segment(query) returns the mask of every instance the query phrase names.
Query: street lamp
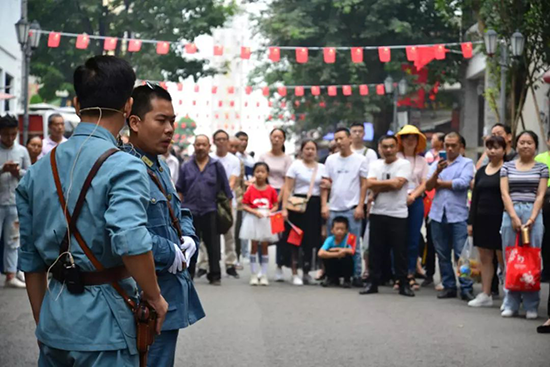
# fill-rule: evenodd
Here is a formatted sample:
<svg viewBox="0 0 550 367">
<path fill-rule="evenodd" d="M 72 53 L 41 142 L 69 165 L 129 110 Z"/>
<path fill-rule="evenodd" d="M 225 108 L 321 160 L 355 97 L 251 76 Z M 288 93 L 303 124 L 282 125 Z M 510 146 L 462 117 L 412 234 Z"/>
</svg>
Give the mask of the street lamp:
<svg viewBox="0 0 550 367">
<path fill-rule="evenodd" d="M 387 94 L 391 94 L 393 91 L 393 78 L 390 76 L 388 76 L 384 81 L 384 85 L 386 95 Z"/>
<path fill-rule="evenodd" d="M 21 46 L 21 48 L 23 55 L 22 65 L 23 75 L 23 108 L 24 112 L 23 117 L 23 142 L 28 141 L 29 119 L 28 109 L 29 99 L 29 85 L 30 63 L 32 51 L 38 48 L 40 40 L 41 31 L 39 23 L 35 20 L 30 25 L 24 17 L 15 24 L 18 41 Z"/>
<path fill-rule="evenodd" d="M 398 84 L 399 94 L 401 95 L 405 95 L 407 92 L 408 85 L 406 79 L 402 78 Z"/>
<path fill-rule="evenodd" d="M 506 120 L 506 72 L 509 66 L 508 47 L 508 42 L 504 39 L 498 39 L 498 34 L 493 30 L 488 30 L 484 36 L 486 51 L 489 56 L 493 56 L 496 52 L 497 44 L 500 44 L 500 49 L 501 53 L 499 63 L 501 67 L 500 97 L 499 102 L 499 116 L 501 124 L 505 124 Z M 511 37 L 510 41 L 512 50 L 512 55 L 515 57 L 520 57 L 523 53 L 525 42 L 524 36 L 517 30 Z"/>
</svg>

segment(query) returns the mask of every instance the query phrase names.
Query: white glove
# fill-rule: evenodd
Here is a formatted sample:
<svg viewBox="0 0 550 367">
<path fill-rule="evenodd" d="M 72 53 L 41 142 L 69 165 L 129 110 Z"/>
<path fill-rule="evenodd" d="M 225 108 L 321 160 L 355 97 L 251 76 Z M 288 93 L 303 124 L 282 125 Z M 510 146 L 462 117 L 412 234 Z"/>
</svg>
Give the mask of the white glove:
<svg viewBox="0 0 550 367">
<path fill-rule="evenodd" d="M 183 269 L 183 263 L 186 261 L 184 256 L 180 248 L 177 244 L 173 244 L 175 249 L 175 256 L 173 264 L 172 264 L 168 270 L 168 272 L 172 273 L 173 274 L 177 274 L 177 272 L 181 272 Z"/>
<path fill-rule="evenodd" d="M 194 240 L 190 237 L 186 236 L 182 236 L 180 240 L 181 242 L 180 248 L 183 253 L 184 258 L 186 263 L 189 265 L 192 257 L 195 254 L 196 250 L 196 245 Z"/>
</svg>

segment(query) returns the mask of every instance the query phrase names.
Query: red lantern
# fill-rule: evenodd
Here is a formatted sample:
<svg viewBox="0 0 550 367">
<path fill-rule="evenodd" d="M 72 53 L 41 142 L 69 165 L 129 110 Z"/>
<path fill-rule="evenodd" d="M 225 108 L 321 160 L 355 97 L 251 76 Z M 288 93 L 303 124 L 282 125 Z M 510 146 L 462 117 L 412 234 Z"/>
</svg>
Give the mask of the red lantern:
<svg viewBox="0 0 550 367">
<path fill-rule="evenodd" d="M 251 86 L 247 86 L 245 89 L 245 93 L 248 95 L 250 95 L 252 91 L 252 87 Z"/>
<path fill-rule="evenodd" d="M 359 91 L 361 96 L 365 96 L 369 94 L 369 92 L 368 85 L 360 85 L 359 87 Z"/>
<path fill-rule="evenodd" d="M 345 96 L 350 96 L 352 94 L 352 90 L 351 86 L 347 85 L 346 85 L 342 87 L 344 97 Z"/>
<path fill-rule="evenodd" d="M 185 52 L 189 54 L 193 54 L 197 52 L 197 46 L 193 43 L 189 43 L 185 45 Z"/>
<path fill-rule="evenodd" d="M 299 63 L 307 63 L 308 59 L 308 49 L 303 47 L 301 47 L 296 49 L 296 61 Z"/>
<path fill-rule="evenodd" d="M 294 103 L 295 106 L 298 107 L 299 107 L 301 103 L 300 102 L 299 100 L 296 100 Z"/>
<path fill-rule="evenodd" d="M 336 51 L 334 47 L 325 47 L 323 50 L 324 58 L 324 62 L 327 63 L 335 63 L 335 59 Z"/>
<path fill-rule="evenodd" d="M 286 102 L 285 101 L 281 101 L 280 106 L 281 108 L 285 108 L 286 106 Z"/>
<path fill-rule="evenodd" d="M 129 41 L 128 47 L 128 51 L 131 52 L 136 52 L 140 51 L 142 43 L 142 41 L 134 39 L 133 39 Z"/>
<path fill-rule="evenodd" d="M 200 90 L 199 85 L 195 85 L 194 88 L 194 92 L 196 93 L 200 92 L 198 91 Z"/>
<path fill-rule="evenodd" d="M 235 103 L 234 101 L 230 101 L 230 107 L 234 107 Z"/>
<path fill-rule="evenodd" d="M 444 45 L 438 45 L 434 46 L 434 56 L 436 60 L 441 60 L 445 59 L 446 50 Z"/>
<path fill-rule="evenodd" d="M 161 41 L 162 42 L 157 42 L 156 52 L 160 55 L 163 55 L 168 53 L 170 47 L 170 43 L 169 42 Z"/>
<path fill-rule="evenodd" d="M 193 106 L 196 106 L 196 100 L 193 100 L 192 103 Z"/>
<path fill-rule="evenodd" d="M 472 58 L 473 54 L 473 47 L 471 42 L 466 42 L 461 44 L 461 48 L 464 58 L 468 58 L 466 59 Z"/>
<path fill-rule="evenodd" d="M 58 32 L 51 32 L 49 33 L 48 42 L 48 47 L 55 48 L 59 46 L 60 42 L 60 33 Z"/>
<path fill-rule="evenodd" d="M 260 107 L 260 102 L 257 102 L 256 105 L 256 107 Z"/>
<path fill-rule="evenodd" d="M 379 95 L 384 95 L 385 93 L 385 91 L 384 84 L 380 84 L 376 85 L 376 93 Z"/>
<path fill-rule="evenodd" d="M 182 123 L 181 126 L 182 129 L 186 129 L 187 128 L 187 124 L 186 123 Z"/>
<path fill-rule="evenodd" d="M 336 96 L 337 94 L 337 87 L 335 86 L 329 86 L 328 89 L 328 95 L 331 96 Z"/>
<path fill-rule="evenodd" d="M 286 87 L 282 86 L 279 86 L 277 90 L 279 95 L 282 97 L 286 96 L 287 92 L 287 91 Z"/>
<path fill-rule="evenodd" d="M 262 90 L 262 94 L 265 96 L 269 96 L 269 87 L 265 86 L 267 87 L 263 87 Z"/>
<path fill-rule="evenodd" d="M 250 59 L 251 54 L 251 50 L 250 47 L 241 47 L 241 59 Z"/>
<path fill-rule="evenodd" d="M 161 82 L 160 81 L 159 86 L 166 90 L 167 88 L 167 83 L 165 82 Z"/>
<path fill-rule="evenodd" d="M 235 88 L 233 86 L 230 86 L 227 88 L 228 94 L 234 94 Z"/>
<path fill-rule="evenodd" d="M 213 86 L 211 90 L 212 94 L 216 94 L 217 92 L 218 87 L 217 86 Z"/>
<path fill-rule="evenodd" d="M 248 102 L 245 102 L 244 105 L 244 107 L 248 107 Z"/>
<path fill-rule="evenodd" d="M 417 60 L 418 52 L 418 48 L 415 46 L 407 46 L 406 48 L 406 52 L 407 60 L 411 62 L 413 62 Z"/>
<path fill-rule="evenodd" d="M 219 101 L 218 104 L 219 107 L 223 107 L 223 101 Z"/>
<path fill-rule="evenodd" d="M 386 63 L 384 62 L 389 62 L 391 59 L 391 53 L 390 48 L 386 47 L 379 47 L 378 49 L 379 57 L 380 61 Z"/>
<path fill-rule="evenodd" d="M 273 102 L 272 101 L 268 101 L 268 107 L 273 107 Z"/>
<path fill-rule="evenodd" d="M 312 85 L 311 90 L 312 95 L 316 96 L 320 95 L 320 87 L 318 86 L 313 86 Z"/>
<path fill-rule="evenodd" d="M 182 83 L 178 83 L 177 86 L 178 91 L 182 91 L 183 89 L 183 85 Z"/>
<path fill-rule="evenodd" d="M 117 38 L 111 37 L 107 37 L 104 41 L 104 50 L 107 51 L 112 51 L 116 49 L 117 42 Z"/>
<path fill-rule="evenodd" d="M 278 62 L 280 59 L 280 48 L 278 47 L 269 47 L 269 59 L 274 62 Z"/>
<path fill-rule="evenodd" d="M 89 36 L 85 34 L 82 34 L 77 36 L 76 44 L 76 48 L 79 49 L 85 49 L 88 47 L 89 43 Z"/>
<path fill-rule="evenodd" d="M 351 54 L 352 62 L 355 63 L 359 63 L 363 62 L 363 48 L 361 47 L 352 47 L 351 50 Z"/>
<path fill-rule="evenodd" d="M 298 86 L 296 87 L 295 88 L 295 96 L 303 96 L 304 94 L 304 87 L 302 86 Z"/>
<path fill-rule="evenodd" d="M 214 56 L 222 56 L 223 54 L 223 46 L 215 45 L 214 48 L 214 52 L 213 50 Z"/>
<path fill-rule="evenodd" d="M 326 103 L 323 101 L 322 100 L 319 104 L 320 107 L 322 108 L 326 108 Z"/>
</svg>

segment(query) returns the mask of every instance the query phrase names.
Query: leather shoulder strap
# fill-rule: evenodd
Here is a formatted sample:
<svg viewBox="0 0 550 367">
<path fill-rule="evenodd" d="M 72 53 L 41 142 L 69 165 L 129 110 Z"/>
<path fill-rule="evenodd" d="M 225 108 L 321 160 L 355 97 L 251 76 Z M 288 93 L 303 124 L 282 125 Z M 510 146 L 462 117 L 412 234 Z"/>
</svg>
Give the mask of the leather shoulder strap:
<svg viewBox="0 0 550 367">
<path fill-rule="evenodd" d="M 167 200 L 167 204 L 172 222 L 172 226 L 175 228 L 178 233 L 180 239 L 183 235 L 180 225 L 179 220 L 175 214 L 175 213 L 170 203 L 170 199 L 167 194 L 166 191 L 163 186 L 159 179 L 155 174 L 153 171 L 148 168 L 147 170 L 149 175 L 152 180 L 162 193 L 164 195 Z"/>
<path fill-rule="evenodd" d="M 57 146 L 51 152 L 50 157 L 50 161 L 54 180 L 60 204 L 69 225 L 69 229 L 64 238 L 60 249 L 60 253 L 66 252 L 68 249 L 69 236 L 72 234 L 83 251 L 98 272 L 106 269 L 99 261 L 87 245 L 81 235 L 76 225 L 77 220 L 83 206 L 88 189 L 89 190 L 92 181 L 102 165 L 109 157 L 120 150 L 113 148 L 108 150 L 99 157 L 92 167 L 84 183 L 76 203 L 73 215 L 69 213 L 62 189 L 55 155 Z M 117 282 L 110 283 L 115 290 L 118 292 L 133 312 L 136 305 Z"/>
<path fill-rule="evenodd" d="M 307 200 L 308 198 L 308 201 L 312 194 L 318 170 L 319 164 L 317 163 L 314 170 L 312 174 L 312 178 L 311 179 L 309 188 L 307 194 Z"/>
</svg>

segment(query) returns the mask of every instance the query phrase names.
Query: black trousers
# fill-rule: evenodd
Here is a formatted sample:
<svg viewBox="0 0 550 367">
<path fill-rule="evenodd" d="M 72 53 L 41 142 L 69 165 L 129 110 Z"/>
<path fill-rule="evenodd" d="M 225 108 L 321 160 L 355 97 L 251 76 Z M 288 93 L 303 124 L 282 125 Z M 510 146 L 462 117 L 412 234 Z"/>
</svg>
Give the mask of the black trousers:
<svg viewBox="0 0 550 367">
<path fill-rule="evenodd" d="M 352 256 L 346 256 L 342 258 L 324 259 L 325 271 L 328 279 L 338 279 L 342 277 L 344 278 L 344 281 L 350 281 L 353 274 L 354 269 L 353 258 Z"/>
<path fill-rule="evenodd" d="M 234 227 L 235 231 L 234 237 L 236 249 L 236 254 L 239 262 L 240 258 L 242 251 L 240 237 L 239 239 L 240 234 L 240 230 L 242 225 L 243 217 L 243 210 L 239 210 L 235 213 L 237 213 L 236 218 L 236 222 Z"/>
<path fill-rule="evenodd" d="M 407 218 L 398 218 L 382 215 L 371 214 L 369 218 L 370 224 L 369 249 L 369 281 L 376 285 L 380 284 L 382 277 L 382 273 L 384 258 L 390 248 L 393 251 L 395 278 L 405 284 L 407 277 L 408 268 L 407 263 L 407 233 L 408 229 L 407 222 Z"/>
<path fill-rule="evenodd" d="M 431 234 L 431 229 L 430 220 L 426 218 L 426 226 L 427 236 L 426 240 L 421 236 L 421 244 L 424 243 L 424 246 L 419 247 L 420 251 L 419 255 L 423 260 L 423 264 L 425 268 L 426 272 L 426 278 L 433 278 L 435 271 L 435 250 Z"/>
<path fill-rule="evenodd" d="M 193 222 L 198 238 L 203 241 L 207 250 L 210 271 L 207 276 L 209 280 L 221 280 L 220 260 L 221 256 L 220 251 L 221 244 L 220 243 L 220 236 L 217 231 L 216 212 L 212 212 L 201 216 L 195 215 L 194 216 Z M 189 271 L 192 278 L 194 277 L 199 250 L 194 254 L 189 267 Z"/>
<path fill-rule="evenodd" d="M 304 231 L 301 246 L 288 245 L 291 249 L 293 263 L 300 263 L 305 274 L 311 270 L 311 264 L 313 260 L 313 251 L 321 246 L 321 231 L 322 227 L 321 206 L 320 196 L 311 196 L 308 202 L 306 211 L 304 213 L 300 213 L 289 211 L 289 221 Z M 288 232 L 285 233 L 285 238 L 288 238 Z"/>
<path fill-rule="evenodd" d="M 543 267 L 542 271 L 545 276 L 550 276 L 550 187 L 546 192 L 545 196 L 542 210 L 543 214 L 543 221 L 545 229 L 543 239 L 541 253 L 542 258 L 543 262 Z"/>
</svg>

